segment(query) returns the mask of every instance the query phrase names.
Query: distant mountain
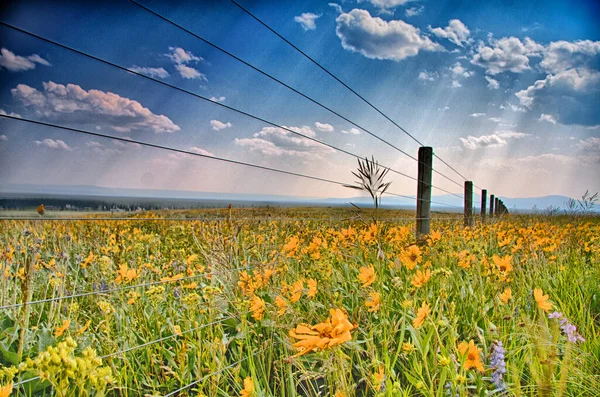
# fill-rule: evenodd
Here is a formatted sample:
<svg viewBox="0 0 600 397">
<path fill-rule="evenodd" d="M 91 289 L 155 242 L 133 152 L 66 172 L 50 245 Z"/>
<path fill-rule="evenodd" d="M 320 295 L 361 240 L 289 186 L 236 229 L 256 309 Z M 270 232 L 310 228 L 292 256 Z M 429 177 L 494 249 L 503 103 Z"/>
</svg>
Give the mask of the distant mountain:
<svg viewBox="0 0 600 397">
<path fill-rule="evenodd" d="M 241 194 L 171 190 L 114 188 L 80 185 L 43 185 L 7 184 L 0 186 L 0 196 L 8 194 L 13 197 L 75 196 L 146 198 L 193 200 L 209 200 L 222 202 L 233 201 L 268 203 L 284 203 L 288 205 L 295 203 L 302 204 L 344 206 L 352 203 L 361 206 L 368 206 L 372 204 L 372 200 L 368 197 L 336 198 L 327 198 L 303 197 L 279 195 Z M 515 198 L 501 197 L 508 210 L 531 211 L 535 206 L 540 212 L 551 206 L 564 208 L 568 197 L 559 195 L 550 195 L 541 197 Z M 461 212 L 463 205 L 463 199 L 453 195 L 447 194 L 432 197 L 432 208 Z M 414 208 L 416 203 L 413 195 L 409 198 L 390 196 L 383 196 L 382 207 L 391 207 Z M 475 209 L 480 207 L 480 195 L 474 195 L 473 201 Z"/>
</svg>

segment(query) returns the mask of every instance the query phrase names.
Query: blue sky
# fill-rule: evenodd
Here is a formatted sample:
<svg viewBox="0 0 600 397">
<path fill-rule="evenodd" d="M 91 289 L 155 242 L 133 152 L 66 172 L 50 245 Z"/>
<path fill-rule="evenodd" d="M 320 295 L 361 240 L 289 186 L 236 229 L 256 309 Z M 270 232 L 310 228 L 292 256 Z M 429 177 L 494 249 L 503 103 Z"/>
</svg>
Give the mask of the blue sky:
<svg viewBox="0 0 600 397">
<path fill-rule="evenodd" d="M 479 186 L 505 197 L 522 197 L 555 194 L 576 195 L 600 189 L 600 30 L 597 23 L 600 7 L 597 2 L 458 2 L 388 0 L 279 2 L 240 0 L 241 4 L 333 72 Z M 356 161 L 352 157 L 210 103 L 0 26 L 0 110 L 4 113 L 322 177 L 351 183 Z M 375 155 L 380 162 L 415 177 L 417 163 L 332 114 L 128 1 L 48 2 L 22 1 L 3 8 L 0 20 L 287 127 L 363 156 Z M 14 120 L 0 119 L 0 183 L 85 185 L 325 197 L 350 197 L 356 193 L 342 187 L 254 170 L 203 159 L 45 128 Z M 176 3 L 143 1 L 145 5 L 317 100 L 416 157 L 418 145 L 381 116 L 229 1 Z M 415 182 L 391 173 L 392 191 L 402 194 L 415 194 Z M 434 185 L 460 193 L 461 188 L 434 174 Z M 435 169 L 459 181 L 460 177 L 437 160 Z"/>
</svg>

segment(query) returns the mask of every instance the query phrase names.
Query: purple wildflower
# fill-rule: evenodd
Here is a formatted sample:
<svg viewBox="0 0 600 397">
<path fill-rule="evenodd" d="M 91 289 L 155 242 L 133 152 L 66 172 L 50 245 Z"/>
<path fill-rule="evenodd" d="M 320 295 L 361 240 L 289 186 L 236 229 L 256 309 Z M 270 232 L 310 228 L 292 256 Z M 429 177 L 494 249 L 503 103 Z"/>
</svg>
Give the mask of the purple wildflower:
<svg viewBox="0 0 600 397">
<path fill-rule="evenodd" d="M 566 317 L 564 317 L 562 313 L 556 311 L 548 315 L 548 318 L 553 319 L 559 319 L 560 323 L 560 327 L 563 333 L 567 338 L 569 342 L 574 343 L 581 342 L 585 342 L 585 340 L 577 331 L 576 326 L 570 323 Z"/>
<path fill-rule="evenodd" d="M 503 380 L 503 377 L 506 372 L 505 351 L 501 341 L 496 341 L 492 343 L 492 351 L 490 359 L 490 365 L 494 370 L 491 377 L 494 384 L 499 391 L 503 391 L 506 390 L 506 384 Z"/>
</svg>

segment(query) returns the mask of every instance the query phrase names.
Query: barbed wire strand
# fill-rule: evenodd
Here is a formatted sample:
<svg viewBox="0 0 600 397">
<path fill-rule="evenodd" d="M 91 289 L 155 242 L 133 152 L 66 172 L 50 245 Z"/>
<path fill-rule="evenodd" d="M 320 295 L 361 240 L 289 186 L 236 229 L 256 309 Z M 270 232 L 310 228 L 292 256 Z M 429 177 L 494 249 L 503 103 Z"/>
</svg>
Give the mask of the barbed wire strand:
<svg viewBox="0 0 600 397">
<path fill-rule="evenodd" d="M 171 151 L 184 154 L 221 161 L 238 165 L 246 166 L 258 169 L 281 173 L 294 176 L 340 185 L 345 187 L 349 184 L 325 178 L 308 175 L 250 163 L 204 154 L 194 152 L 146 142 L 127 138 L 113 136 L 96 132 L 78 129 L 45 122 L 7 115 L 5 114 L 0 114 L 0 117 L 60 129 L 72 132 L 131 143 L 163 150 Z M 409 196 L 388 192 L 383 193 L 385 194 L 419 201 L 430 201 L 425 199 L 421 199 Z M 442 203 L 434 203 L 440 205 L 459 208 L 460 207 Z"/>
<path fill-rule="evenodd" d="M 270 79 L 283 86 L 306 99 L 349 123 L 410 158 L 417 162 L 420 160 L 369 130 L 336 111 L 332 109 L 306 94 L 259 68 L 253 65 L 221 47 L 159 13 L 143 5 L 135 0 L 129 0 L 134 4 L 175 27 L 189 34 L 230 57 Z M 434 186 L 436 188 L 447 193 L 461 197 L 454 193 Z M 442 174 L 438 173 L 442 176 L 447 178 L 460 186 L 460 183 L 456 182 Z M 413 177 L 408 177 L 414 180 L 418 180 Z"/>
<path fill-rule="evenodd" d="M 140 284 L 108 289 L 101 289 L 101 290 L 62 296 L 18 303 L 2 306 L 0 306 L 0 310 L 18 308 L 20 307 L 69 299 L 73 299 L 77 298 L 110 293 L 121 291 L 171 283 L 177 283 L 201 277 L 220 275 L 235 271 L 252 269 L 257 266 L 245 266 L 242 267 L 231 269 L 224 271 L 205 273 L 190 276 L 186 276 L 181 278 L 156 281 Z"/>
<path fill-rule="evenodd" d="M 285 217 L 275 218 L 264 217 L 260 218 L 229 218 L 225 217 L 219 218 L 137 218 L 133 217 L 121 218 L 82 217 L 47 218 L 40 217 L 0 217 L 0 221 L 48 221 L 96 221 L 100 222 L 105 221 L 168 221 L 209 222 L 234 221 L 289 221 L 293 222 L 302 221 L 329 221 L 333 222 L 344 221 L 352 221 L 358 219 L 355 217 L 333 218 L 283 218 Z M 440 217 L 429 218 L 425 217 L 420 218 L 410 217 L 404 217 L 400 218 L 394 217 L 380 219 L 383 221 L 395 221 L 434 220 L 447 220 L 460 218 L 459 216 L 442 218 Z"/>
<path fill-rule="evenodd" d="M 116 352 L 101 356 L 100 355 L 100 359 L 104 359 L 109 358 L 135 350 L 157 343 L 161 342 L 178 337 L 182 335 L 202 329 L 212 325 L 215 325 L 221 323 L 230 319 L 234 319 L 236 317 L 230 316 L 193 328 L 188 330 L 183 331 L 178 334 L 174 334 L 148 342 L 129 348 L 124 349 Z M 14 383 L 13 387 L 16 388 L 21 385 L 28 383 L 35 380 L 39 380 L 41 376 L 37 376 L 25 380 Z"/>
<path fill-rule="evenodd" d="M 289 45 L 322 70 L 331 77 L 350 91 L 373 109 L 385 118 L 421 146 L 425 146 L 422 143 L 405 129 L 389 117 L 378 108 L 343 81 L 314 59 L 307 54 L 284 37 L 260 19 L 247 9 L 234 0 L 229 0 L 250 16 Z M 433 155 L 458 175 L 465 180 L 469 180 L 465 177 L 453 167 L 434 153 Z"/>
<path fill-rule="evenodd" d="M 340 152 L 357 159 L 365 158 L 349 151 L 304 134 L 271 121 L 236 108 L 232 107 L 191 91 L 143 74 L 125 67 L 63 44 L 28 31 L 2 21 L 0 21 L 0 25 L 7 27 L 70 51 L 129 73 L 146 79 L 202 100 L 227 109 L 234 112 L 281 129 L 298 136 Z M 394 173 L 398 174 L 413 180 L 418 181 L 418 179 L 414 177 L 385 165 L 380 164 L 381 167 L 389 170 Z M 444 191 L 451 194 L 455 194 L 445 190 Z"/>
</svg>

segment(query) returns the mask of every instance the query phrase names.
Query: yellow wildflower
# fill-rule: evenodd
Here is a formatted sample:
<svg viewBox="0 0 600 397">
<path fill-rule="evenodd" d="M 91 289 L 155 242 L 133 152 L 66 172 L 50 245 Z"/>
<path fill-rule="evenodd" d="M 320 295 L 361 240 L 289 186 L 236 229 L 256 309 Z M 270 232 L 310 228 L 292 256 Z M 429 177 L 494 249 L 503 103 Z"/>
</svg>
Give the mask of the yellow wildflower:
<svg viewBox="0 0 600 397">
<path fill-rule="evenodd" d="M 371 292 L 365 304 L 365 306 L 369 308 L 368 311 L 371 312 L 376 312 L 379 310 L 381 303 L 381 296 L 379 292 Z"/>
<path fill-rule="evenodd" d="M 419 247 L 415 245 L 411 245 L 408 249 L 404 250 L 400 257 L 401 262 L 405 266 L 410 270 L 414 269 L 421 259 L 421 251 Z"/>
<path fill-rule="evenodd" d="M 274 304 L 278 307 L 278 311 L 277 314 L 279 315 L 283 315 L 285 312 L 287 307 L 287 303 L 284 298 L 278 295 L 275 299 Z"/>
<path fill-rule="evenodd" d="M 312 326 L 301 324 L 289 332 L 290 337 L 300 340 L 292 345 L 300 351 L 295 356 L 303 355 L 318 349 L 322 350 L 351 340 L 352 338 L 350 331 L 355 327 L 348 321 L 347 315 L 341 309 L 330 309 L 330 318 L 324 322 Z"/>
<path fill-rule="evenodd" d="M 475 368 L 482 372 L 484 371 L 484 367 L 481 358 L 481 348 L 475 346 L 474 341 L 470 339 L 469 343 L 462 342 L 458 345 L 458 349 L 461 355 L 466 359 L 463 365 L 466 370 L 473 368 Z"/>
<path fill-rule="evenodd" d="M 503 304 L 507 304 L 508 302 L 512 297 L 512 291 L 510 288 L 506 288 L 503 293 L 500 294 L 499 297 L 501 301 Z"/>
<path fill-rule="evenodd" d="M 418 270 L 414 276 L 412 281 L 411 282 L 412 285 L 418 288 L 422 287 L 422 286 L 428 282 L 431 277 L 431 270 L 426 268 L 425 272 Z"/>
<path fill-rule="evenodd" d="M 290 302 L 292 303 L 296 303 L 300 298 L 304 289 L 304 285 L 303 280 L 297 280 L 291 287 L 291 291 Z"/>
<path fill-rule="evenodd" d="M 61 326 L 57 327 L 55 330 L 54 335 L 55 337 L 59 337 L 62 336 L 65 331 L 69 328 L 70 324 L 70 320 L 64 320 Z"/>
<path fill-rule="evenodd" d="M 240 397 L 250 397 L 254 395 L 254 391 L 255 391 L 254 387 L 254 383 L 251 377 L 248 377 L 244 379 L 244 389 L 240 392 Z"/>
<path fill-rule="evenodd" d="M 0 397 L 6 397 L 10 396 L 14 386 L 14 384 L 13 382 L 9 382 L 9 383 L 3 386 L 0 386 Z"/>
<path fill-rule="evenodd" d="M 425 320 L 429 315 L 431 311 L 431 309 L 429 305 L 425 302 L 423 302 L 421 307 L 418 310 L 417 315 L 413 321 L 413 326 L 415 329 L 421 327 Z"/>
<path fill-rule="evenodd" d="M 260 320 L 263 318 L 265 307 L 265 301 L 259 297 L 255 295 L 254 294 L 250 301 L 250 310 L 252 313 L 252 317 L 256 320 Z"/>
<path fill-rule="evenodd" d="M 552 303 L 548 302 L 549 296 L 543 294 L 543 290 L 538 288 L 534 289 L 534 297 L 536 301 L 539 308 L 547 312 L 551 310 L 552 308 Z"/>
<path fill-rule="evenodd" d="M 367 287 L 373 283 L 375 281 L 376 277 L 374 267 L 372 266 L 366 267 L 364 266 L 360 268 L 360 269 L 358 277 L 359 281 L 361 282 L 363 287 Z"/>
<path fill-rule="evenodd" d="M 317 289 L 317 281 L 314 279 L 312 278 L 307 280 L 308 287 L 307 296 L 313 298 L 315 295 L 316 297 Z"/>
</svg>

